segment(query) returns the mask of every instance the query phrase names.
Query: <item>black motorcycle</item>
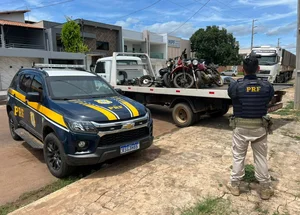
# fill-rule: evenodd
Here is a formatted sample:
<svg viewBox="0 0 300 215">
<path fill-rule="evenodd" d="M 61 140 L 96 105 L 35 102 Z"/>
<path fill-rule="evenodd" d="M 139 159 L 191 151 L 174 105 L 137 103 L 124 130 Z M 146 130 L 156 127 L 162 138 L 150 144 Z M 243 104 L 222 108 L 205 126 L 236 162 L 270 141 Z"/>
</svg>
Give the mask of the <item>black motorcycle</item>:
<svg viewBox="0 0 300 215">
<path fill-rule="evenodd" d="M 167 67 L 160 69 L 159 72 L 161 78 L 164 86 L 168 87 L 168 88 L 172 87 L 172 83 L 170 79 L 170 76 L 171 70 L 172 72 L 175 66 L 175 60 L 170 58 L 168 59 L 170 60 L 166 61 L 166 63 Z"/>
</svg>

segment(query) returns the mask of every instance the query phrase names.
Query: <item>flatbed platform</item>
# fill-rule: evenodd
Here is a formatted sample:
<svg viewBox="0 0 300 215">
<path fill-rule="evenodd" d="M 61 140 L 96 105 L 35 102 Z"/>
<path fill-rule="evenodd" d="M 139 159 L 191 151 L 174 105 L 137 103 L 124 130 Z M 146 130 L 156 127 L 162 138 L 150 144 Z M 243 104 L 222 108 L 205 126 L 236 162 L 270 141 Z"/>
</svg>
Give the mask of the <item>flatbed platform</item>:
<svg viewBox="0 0 300 215">
<path fill-rule="evenodd" d="M 157 94 L 170 95 L 185 96 L 200 97 L 215 98 L 230 99 L 227 93 L 228 85 L 225 85 L 221 87 L 216 87 L 218 86 L 208 88 L 196 89 L 171 88 L 157 87 L 150 87 L 130 86 L 126 86 L 118 85 L 114 88 L 118 88 L 123 91 L 128 92 L 145 93 L 150 94 Z M 275 92 L 284 90 L 293 86 L 293 84 L 273 84 Z"/>
</svg>

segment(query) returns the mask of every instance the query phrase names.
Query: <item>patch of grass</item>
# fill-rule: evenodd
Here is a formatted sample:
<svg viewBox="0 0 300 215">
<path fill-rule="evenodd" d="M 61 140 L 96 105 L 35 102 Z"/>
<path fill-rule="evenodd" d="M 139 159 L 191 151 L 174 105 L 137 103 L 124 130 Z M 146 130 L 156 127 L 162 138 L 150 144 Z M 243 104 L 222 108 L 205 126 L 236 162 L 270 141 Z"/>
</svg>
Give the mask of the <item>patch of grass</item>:
<svg viewBox="0 0 300 215">
<path fill-rule="evenodd" d="M 290 137 L 299 141 L 300 141 L 300 136 L 290 134 L 290 133 L 286 131 L 287 132 L 282 132 L 282 135 L 289 137 Z"/>
<path fill-rule="evenodd" d="M 229 200 L 227 200 L 220 198 L 207 198 L 202 201 L 199 202 L 193 207 L 184 211 L 183 212 L 181 215 L 208 215 L 206 214 L 213 215 L 230 215 L 232 211 L 231 206 L 231 204 Z"/>
<path fill-rule="evenodd" d="M 246 164 L 245 167 L 245 175 L 243 179 L 246 182 L 250 183 L 257 182 L 256 178 L 255 177 L 255 167 L 251 164 Z"/>
<path fill-rule="evenodd" d="M 288 101 L 287 105 L 283 108 L 275 112 L 272 113 L 275 114 L 283 116 L 287 116 L 292 115 L 290 116 L 300 117 L 300 111 L 296 110 L 294 110 L 294 102 L 292 101 Z"/>
<path fill-rule="evenodd" d="M 261 208 L 257 208 L 256 211 L 259 212 L 259 215 L 265 215 L 269 214 L 269 212 L 266 208 L 265 210 Z"/>
<path fill-rule="evenodd" d="M 289 215 L 289 213 L 287 212 L 282 213 L 276 212 L 275 212 L 271 215 Z"/>
<path fill-rule="evenodd" d="M 96 166 L 91 167 L 93 168 L 78 168 L 78 172 L 74 175 L 63 179 L 59 179 L 51 184 L 47 185 L 46 186 L 34 191 L 23 193 L 16 201 L 0 206 L 0 215 L 5 215 L 11 212 L 31 203 L 37 200 L 58 190 L 94 172 L 100 168 L 100 165 Z"/>
</svg>

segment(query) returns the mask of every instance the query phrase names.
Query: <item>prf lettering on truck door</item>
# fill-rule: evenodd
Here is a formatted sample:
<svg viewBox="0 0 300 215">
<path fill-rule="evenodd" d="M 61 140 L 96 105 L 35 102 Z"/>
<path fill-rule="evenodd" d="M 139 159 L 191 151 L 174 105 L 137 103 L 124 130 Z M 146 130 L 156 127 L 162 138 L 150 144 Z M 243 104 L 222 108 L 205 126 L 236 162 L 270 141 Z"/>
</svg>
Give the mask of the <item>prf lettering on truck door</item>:
<svg viewBox="0 0 300 215">
<path fill-rule="evenodd" d="M 24 109 L 20 107 L 15 106 L 14 109 L 14 115 L 16 116 L 20 116 L 18 117 L 24 118 Z"/>
</svg>

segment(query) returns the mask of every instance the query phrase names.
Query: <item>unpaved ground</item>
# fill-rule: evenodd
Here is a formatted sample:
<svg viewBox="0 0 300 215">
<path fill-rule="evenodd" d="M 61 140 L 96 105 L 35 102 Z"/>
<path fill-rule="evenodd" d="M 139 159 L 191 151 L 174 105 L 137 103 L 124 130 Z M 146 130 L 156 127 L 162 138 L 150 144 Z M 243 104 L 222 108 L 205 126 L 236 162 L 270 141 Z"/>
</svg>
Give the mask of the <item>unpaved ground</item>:
<svg viewBox="0 0 300 215">
<path fill-rule="evenodd" d="M 22 141 L 15 141 L 11 138 L 8 126 L 8 120 L 4 104 L 0 108 L 0 120 L 1 124 L 0 129 L 0 199 L 0 205 L 16 200 L 21 195 L 26 192 L 37 190 L 57 180 L 57 179 L 50 174 L 44 161 L 42 150 L 34 150 L 26 143 Z M 154 135 L 159 136 L 169 132 L 177 128 L 172 122 L 170 111 L 169 109 L 157 106 L 149 106 L 149 107 L 153 113 L 154 123 Z"/>
<path fill-rule="evenodd" d="M 197 201 L 209 196 L 230 199 L 234 212 L 231 214 L 243 214 L 247 215 L 285 213 L 292 215 L 300 214 L 300 140 L 289 136 L 300 136 L 300 122 L 285 119 L 277 116 L 274 121 L 276 130 L 273 135 L 269 136 L 269 165 L 271 174 L 274 178 L 275 196 L 268 201 L 261 201 L 253 183 L 251 192 L 243 194 L 239 197 L 235 197 L 228 193 L 225 186 L 229 178 L 231 162 L 231 136 L 232 132 L 228 125 L 227 117 L 216 119 L 205 118 L 198 125 L 180 130 L 166 135 L 155 141 L 154 145 L 145 151 L 127 156 L 88 177 L 77 182 L 33 203 L 28 206 L 13 213 L 14 214 L 128 214 L 180 214 L 183 208 L 192 205 Z M 253 163 L 251 148 L 249 150 L 245 163 Z M 285 100 L 291 100 L 294 91 L 290 90 Z"/>
</svg>

